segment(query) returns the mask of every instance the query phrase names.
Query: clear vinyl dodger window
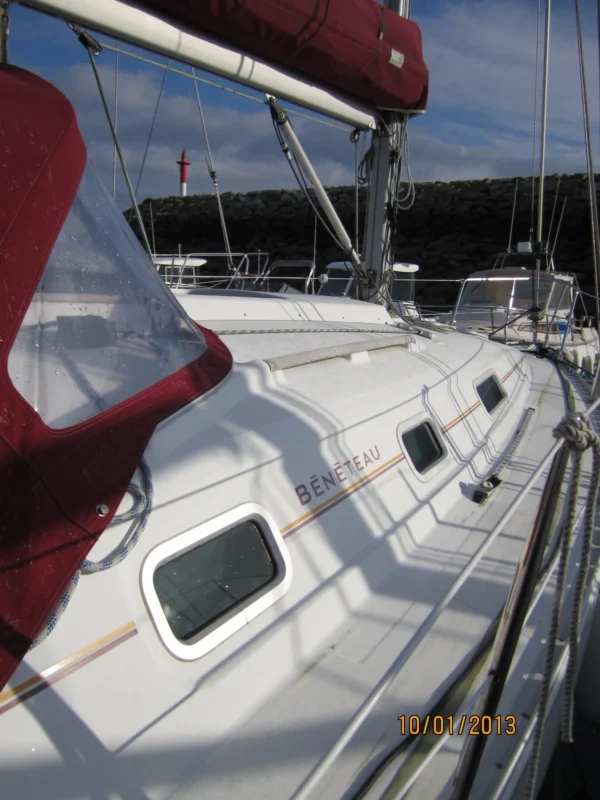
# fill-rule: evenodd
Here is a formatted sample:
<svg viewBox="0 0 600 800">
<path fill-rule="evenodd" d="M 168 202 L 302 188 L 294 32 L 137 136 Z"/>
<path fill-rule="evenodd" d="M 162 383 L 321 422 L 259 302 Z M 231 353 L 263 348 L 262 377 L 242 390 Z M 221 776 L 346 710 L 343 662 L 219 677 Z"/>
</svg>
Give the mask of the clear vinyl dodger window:
<svg viewBox="0 0 600 800">
<path fill-rule="evenodd" d="M 247 504 L 162 543 L 149 554 L 142 568 L 142 592 L 156 629 L 165 646 L 176 656 L 184 660 L 193 660 L 202 656 L 240 629 L 282 597 L 290 586 L 292 574 L 290 557 L 278 529 L 268 513 L 254 504 Z"/>
</svg>

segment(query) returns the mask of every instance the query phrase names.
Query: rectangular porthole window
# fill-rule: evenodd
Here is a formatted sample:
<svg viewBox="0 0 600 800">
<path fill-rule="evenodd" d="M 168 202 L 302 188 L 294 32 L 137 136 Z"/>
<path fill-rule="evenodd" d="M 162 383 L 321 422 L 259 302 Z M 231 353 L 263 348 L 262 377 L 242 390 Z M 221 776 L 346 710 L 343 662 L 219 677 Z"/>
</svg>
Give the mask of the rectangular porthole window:
<svg viewBox="0 0 600 800">
<path fill-rule="evenodd" d="M 149 553 L 142 567 L 141 578 L 142 593 L 157 632 L 169 651 L 182 660 L 191 661 L 207 653 L 248 624 L 282 597 L 291 585 L 292 565 L 285 543 L 276 524 L 269 514 L 257 504 L 248 503 L 162 543 Z"/>
<path fill-rule="evenodd" d="M 496 409 L 506 396 L 504 391 L 497 379 L 495 375 L 492 374 L 476 386 L 477 393 L 486 411 L 490 414 Z"/>
<path fill-rule="evenodd" d="M 402 438 L 403 448 L 417 471 L 422 474 L 439 462 L 445 457 L 446 452 L 433 427 L 430 423 L 425 422 L 403 433 Z"/>
<path fill-rule="evenodd" d="M 154 586 L 172 632 L 181 641 L 189 641 L 212 623 L 252 597 L 275 578 L 276 566 L 258 527 L 254 522 L 248 520 L 232 528 L 161 565 L 154 574 Z"/>
</svg>

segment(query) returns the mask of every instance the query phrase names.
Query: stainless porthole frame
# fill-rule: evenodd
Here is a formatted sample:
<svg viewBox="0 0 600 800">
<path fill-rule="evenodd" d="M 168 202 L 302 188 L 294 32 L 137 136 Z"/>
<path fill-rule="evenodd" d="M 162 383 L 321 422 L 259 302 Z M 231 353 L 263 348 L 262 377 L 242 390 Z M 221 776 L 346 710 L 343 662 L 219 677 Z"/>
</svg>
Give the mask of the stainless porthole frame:
<svg viewBox="0 0 600 800">
<path fill-rule="evenodd" d="M 270 513 L 256 503 L 245 503 L 214 518 L 162 542 L 149 552 L 142 565 L 140 575 L 140 586 L 143 599 L 158 636 L 168 651 L 180 660 L 191 661 L 201 658 L 244 627 L 285 595 L 291 586 L 293 569 L 290 555 L 279 529 Z M 154 573 L 160 566 L 247 521 L 253 522 L 258 526 L 276 566 L 275 578 L 247 600 L 215 620 L 189 642 L 180 641 L 171 630 L 154 585 Z"/>
<path fill-rule="evenodd" d="M 508 394 L 506 391 L 502 382 L 493 368 L 480 375 L 473 381 L 473 385 L 476 397 L 479 401 L 483 410 L 491 419 L 495 419 L 502 410 L 508 398 Z M 477 388 L 490 377 L 494 377 L 499 388 L 503 396 L 501 401 L 497 405 L 491 412 L 487 410 Z"/>
</svg>

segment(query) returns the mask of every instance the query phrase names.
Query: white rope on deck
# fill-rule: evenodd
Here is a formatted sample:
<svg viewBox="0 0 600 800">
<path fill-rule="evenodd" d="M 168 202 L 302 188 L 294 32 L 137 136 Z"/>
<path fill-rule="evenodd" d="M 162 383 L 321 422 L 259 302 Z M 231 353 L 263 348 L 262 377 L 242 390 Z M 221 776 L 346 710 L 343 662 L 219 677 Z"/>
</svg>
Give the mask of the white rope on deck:
<svg viewBox="0 0 600 800">
<path fill-rule="evenodd" d="M 580 622 L 583 597 L 589 571 L 596 505 L 600 488 L 600 439 L 589 419 L 579 414 L 568 413 L 553 431 L 554 438 L 563 440 L 571 453 L 572 471 L 566 503 L 567 512 L 563 531 L 556 583 L 555 596 L 549 629 L 545 663 L 539 697 L 536 723 L 534 731 L 526 800 L 535 800 L 542 742 L 555 655 L 568 564 L 576 518 L 577 499 L 581 481 L 581 469 L 583 453 L 591 447 L 593 451 L 593 464 L 589 489 L 586 500 L 581 558 L 575 586 L 572 612 L 569 629 L 568 648 L 568 659 L 565 676 L 565 691 L 561 727 L 561 741 L 572 743 L 574 691 Z"/>
</svg>

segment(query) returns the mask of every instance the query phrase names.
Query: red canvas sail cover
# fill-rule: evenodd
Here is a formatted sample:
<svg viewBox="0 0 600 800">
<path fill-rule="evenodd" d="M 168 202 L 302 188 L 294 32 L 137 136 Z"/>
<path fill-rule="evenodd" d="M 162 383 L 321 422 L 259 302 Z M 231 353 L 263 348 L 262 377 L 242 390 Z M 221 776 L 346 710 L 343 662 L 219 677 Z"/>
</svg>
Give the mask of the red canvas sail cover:
<svg viewBox="0 0 600 800">
<path fill-rule="evenodd" d="M 416 23 L 405 19 L 373 0 L 139 0 L 135 4 L 153 12 L 158 12 L 199 34 L 209 35 L 265 61 L 306 75 L 322 86 L 327 86 L 377 108 L 423 110 L 426 106 L 428 90 L 428 71 L 423 58 L 421 35 Z"/>
<path fill-rule="evenodd" d="M 86 162 L 86 152 L 71 104 L 59 91 L 39 77 L 10 65 L 0 66 L 0 333 L 0 691 L 29 647 L 79 565 L 113 517 L 157 424 L 220 382 L 230 370 L 232 361 L 229 351 L 212 332 L 201 329 L 205 339 L 200 356 L 166 378 L 71 427 L 49 428 L 11 381 L 9 356 L 43 272 L 77 194 Z M 98 504 L 108 505 L 108 516 L 98 516 Z M 149 268 L 149 280 L 160 281 Z"/>
</svg>

